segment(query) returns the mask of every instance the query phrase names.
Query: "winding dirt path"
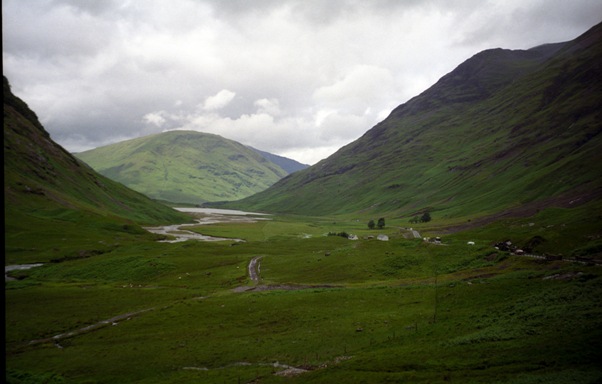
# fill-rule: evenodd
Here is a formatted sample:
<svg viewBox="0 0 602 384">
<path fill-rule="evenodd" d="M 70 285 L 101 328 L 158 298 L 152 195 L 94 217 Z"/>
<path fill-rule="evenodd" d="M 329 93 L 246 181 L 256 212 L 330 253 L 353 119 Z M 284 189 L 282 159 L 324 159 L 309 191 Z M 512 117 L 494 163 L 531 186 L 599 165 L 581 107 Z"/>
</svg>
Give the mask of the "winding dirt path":
<svg viewBox="0 0 602 384">
<path fill-rule="evenodd" d="M 150 311 L 154 310 L 154 308 L 150 308 L 134 312 L 132 312 L 116 316 L 112 318 L 95 323 L 76 330 L 56 335 L 48 338 L 32 340 L 27 343 L 29 346 L 43 343 L 54 342 L 58 348 L 62 348 L 59 343 L 60 340 L 69 338 L 90 332 L 101 328 L 110 325 L 117 325 L 118 321 L 128 320 L 132 317 Z"/>
</svg>

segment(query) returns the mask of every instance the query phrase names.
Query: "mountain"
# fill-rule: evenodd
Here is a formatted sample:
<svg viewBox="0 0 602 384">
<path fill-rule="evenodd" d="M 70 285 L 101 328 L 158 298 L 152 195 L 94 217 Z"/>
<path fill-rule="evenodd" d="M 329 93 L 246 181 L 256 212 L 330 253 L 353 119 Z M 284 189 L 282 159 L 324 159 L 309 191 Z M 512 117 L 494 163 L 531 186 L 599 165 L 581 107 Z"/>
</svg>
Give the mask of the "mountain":
<svg viewBox="0 0 602 384">
<path fill-rule="evenodd" d="M 4 195 L 5 217 L 5 255 L 8 260 L 12 254 L 33 251 L 37 261 L 43 258 L 42 249 L 54 248 L 50 252 L 59 252 L 59 245 L 66 237 L 71 238 L 74 247 L 86 247 L 95 242 L 89 240 L 105 234 L 113 240 L 117 236 L 146 233 L 139 226 L 144 225 L 190 221 L 189 217 L 105 177 L 98 174 L 53 141 L 36 116 L 22 100 L 12 94 L 7 78 L 3 79 L 4 108 Z"/>
<path fill-rule="evenodd" d="M 263 157 L 279 166 L 283 169 L 289 174 L 290 174 L 309 167 L 309 165 L 300 163 L 295 160 L 256 149 L 257 148 L 248 147 L 256 151 L 263 156 Z"/>
<path fill-rule="evenodd" d="M 191 131 L 171 131 L 116 143 L 76 154 L 78 158 L 84 161 L 100 173 L 154 199 L 180 203 L 199 204 L 210 201 L 237 200 L 264 190 L 288 174 L 283 168 L 268 160 L 256 151 L 236 142 L 217 135 Z"/>
<path fill-rule="evenodd" d="M 573 41 L 536 47 L 528 50 L 490 49 L 474 55 L 421 94 L 393 110 L 389 116 L 361 137 L 315 165 L 286 177 L 267 190 L 231 205 L 245 209 L 304 214 L 385 214 L 396 217 L 413 217 L 427 211 L 436 219 L 459 222 L 520 212 L 532 214 L 543 208 L 555 206 L 566 207 L 600 200 L 602 193 L 602 79 L 602 25 L 597 25 Z"/>
</svg>

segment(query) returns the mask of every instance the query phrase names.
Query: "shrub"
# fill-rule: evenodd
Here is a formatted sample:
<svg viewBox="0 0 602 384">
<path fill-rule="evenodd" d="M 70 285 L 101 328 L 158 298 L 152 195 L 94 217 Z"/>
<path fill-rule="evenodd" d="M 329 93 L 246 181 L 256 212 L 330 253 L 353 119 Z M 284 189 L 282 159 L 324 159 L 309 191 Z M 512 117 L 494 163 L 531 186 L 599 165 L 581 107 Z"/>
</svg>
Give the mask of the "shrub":
<svg viewBox="0 0 602 384">
<path fill-rule="evenodd" d="M 349 234 L 343 231 L 344 232 L 335 233 L 337 232 L 330 232 L 329 231 L 328 236 L 338 236 L 346 238 L 350 237 L 349 236 Z"/>
</svg>

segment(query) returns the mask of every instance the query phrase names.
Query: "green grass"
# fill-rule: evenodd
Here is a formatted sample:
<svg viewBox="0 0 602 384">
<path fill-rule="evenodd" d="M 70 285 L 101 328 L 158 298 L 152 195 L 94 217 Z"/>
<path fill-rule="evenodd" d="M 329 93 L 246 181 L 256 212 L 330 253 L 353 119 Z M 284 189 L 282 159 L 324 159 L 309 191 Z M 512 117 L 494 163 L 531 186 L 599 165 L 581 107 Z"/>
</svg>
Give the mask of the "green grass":
<svg viewBox="0 0 602 384">
<path fill-rule="evenodd" d="M 157 243 L 150 240 L 126 242 L 90 257 L 69 260 L 19 272 L 23 280 L 6 282 L 6 380 L 11 384 L 37 381 L 83 383 L 290 382 L 417 382 L 530 383 L 545 379 L 554 382 L 594 382 L 602 377 L 598 364 L 602 342 L 601 325 L 602 274 L 599 267 L 499 255 L 491 259 L 493 250 L 484 230 L 445 236 L 443 246 L 405 238 L 393 219 L 383 231 L 392 239 L 387 242 L 362 238 L 371 232 L 361 219 L 274 216 L 271 220 L 254 223 L 202 226 L 200 232 L 248 238 L 246 243 L 222 242 Z M 79 329 L 127 313 L 135 313 L 128 318 L 73 337 L 32 345 L 27 342 Z M 287 287 L 283 289 L 236 292 L 234 287 L 254 287 L 247 274 L 248 261 L 261 255 L 261 285 Z M 274 374 L 284 369 L 275 363 L 309 369 L 300 376 L 284 378 Z M 358 232 L 360 240 L 355 241 L 324 235 L 330 231 Z M 466 237 L 475 240 L 476 246 L 466 246 Z"/>
</svg>

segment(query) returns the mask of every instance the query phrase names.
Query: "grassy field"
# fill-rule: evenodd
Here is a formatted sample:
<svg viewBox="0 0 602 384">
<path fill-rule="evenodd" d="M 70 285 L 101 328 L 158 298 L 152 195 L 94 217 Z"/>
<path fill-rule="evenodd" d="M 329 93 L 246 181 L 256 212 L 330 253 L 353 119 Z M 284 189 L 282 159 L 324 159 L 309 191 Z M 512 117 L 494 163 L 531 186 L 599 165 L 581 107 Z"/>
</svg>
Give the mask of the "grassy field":
<svg viewBox="0 0 602 384">
<path fill-rule="evenodd" d="M 563 261 L 550 262 L 498 252 L 491 246 L 502 225 L 442 237 L 442 246 L 409 238 L 404 222 L 392 220 L 383 230 L 369 230 L 362 219 L 282 216 L 254 223 L 201 226 L 197 230 L 205 234 L 242 238 L 248 241 L 158 243 L 150 237 L 105 247 L 103 252 L 19 272 L 20 281 L 6 281 L 6 381 L 10 383 L 290 383 L 373 383 L 396 382 L 429 383 L 595 383 L 602 379 L 601 359 L 602 343 L 602 283 L 600 267 Z M 256 284 L 248 279 L 248 261 L 260 255 L 260 281 Z M 344 231 L 359 235 L 356 241 L 326 234 Z M 381 233 L 389 235 L 388 243 L 367 237 Z M 467 238 L 476 241 L 474 247 L 466 244 Z M 20 259 L 11 252 L 11 262 Z M 75 331 L 74 335 L 52 337 Z"/>
</svg>

